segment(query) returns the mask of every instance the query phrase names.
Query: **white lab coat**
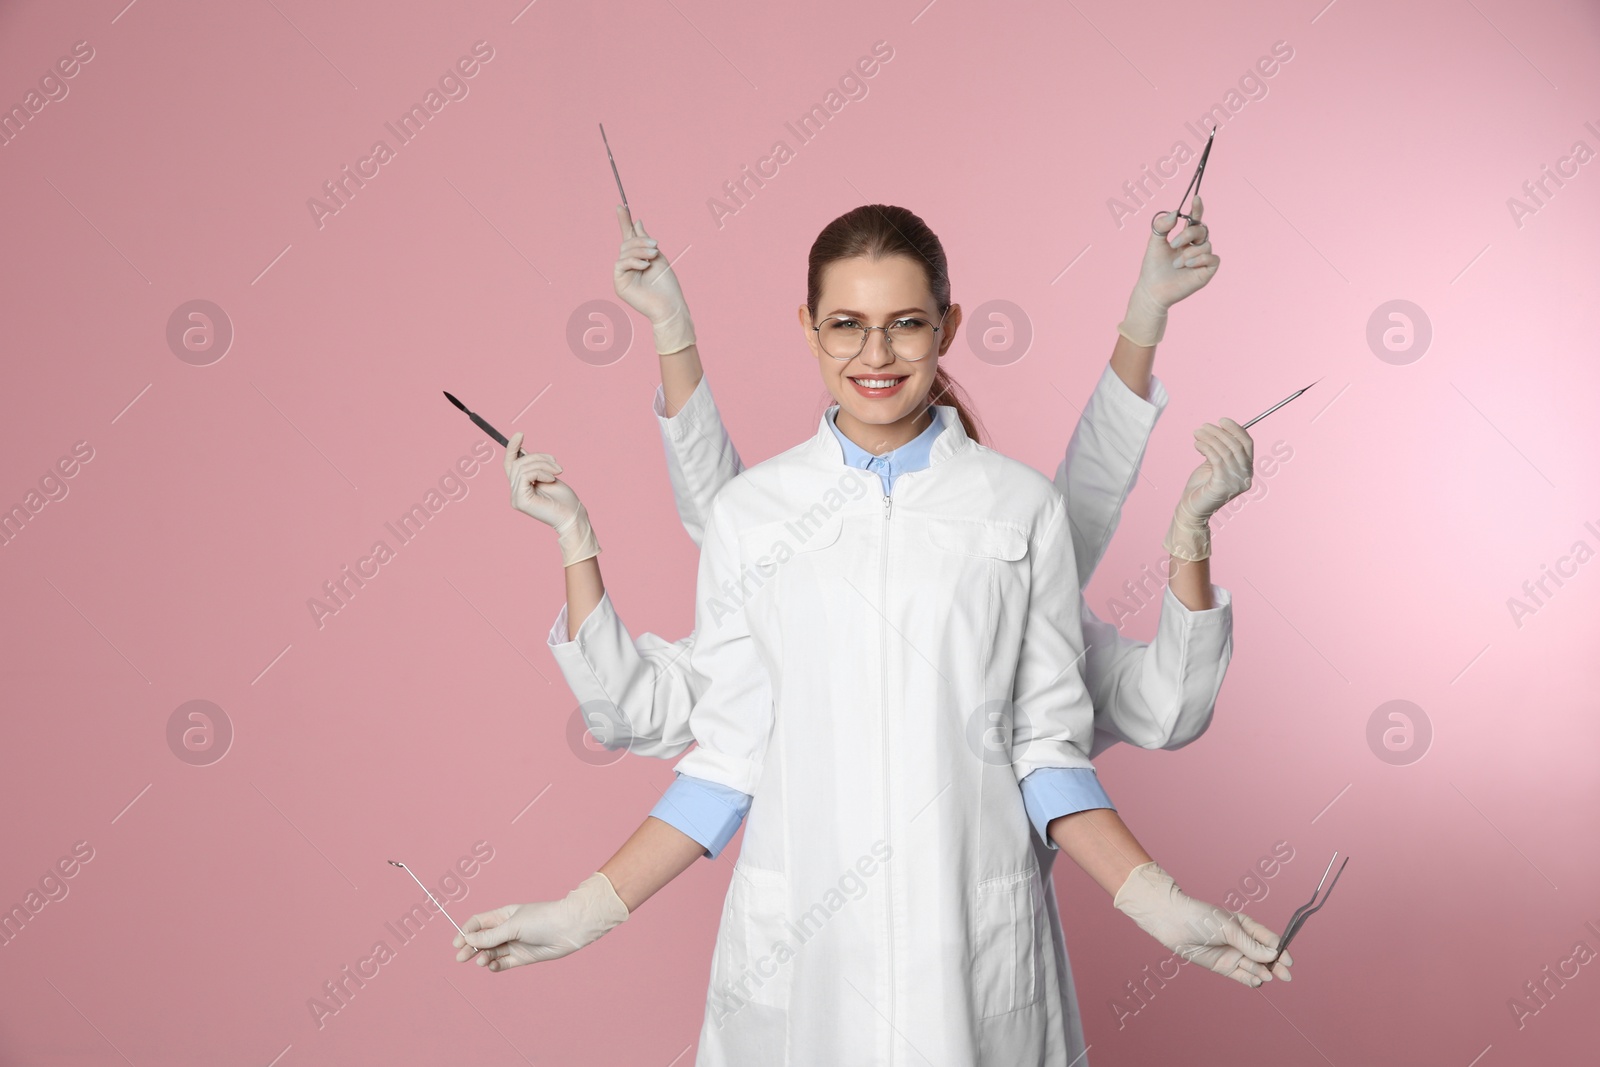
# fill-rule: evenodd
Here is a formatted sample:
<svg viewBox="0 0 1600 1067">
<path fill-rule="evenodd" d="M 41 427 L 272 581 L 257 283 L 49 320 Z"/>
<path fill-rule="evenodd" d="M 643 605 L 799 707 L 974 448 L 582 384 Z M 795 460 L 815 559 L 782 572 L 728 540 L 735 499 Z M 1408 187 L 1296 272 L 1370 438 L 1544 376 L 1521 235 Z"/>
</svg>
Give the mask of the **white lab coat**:
<svg viewBox="0 0 1600 1067">
<path fill-rule="evenodd" d="M 1213 585 L 1214 608 L 1193 612 L 1164 589 L 1156 637 L 1149 643 L 1127 638 L 1081 600 L 1080 616 L 1087 648 L 1082 667 L 1096 713 L 1091 758 L 1121 740 L 1146 749 L 1179 749 L 1201 735 L 1209 725 L 1232 652 L 1231 593 Z M 591 732 L 602 745 L 662 759 L 681 755 L 692 742 L 687 717 L 703 681 L 686 670 L 693 634 L 673 642 L 649 632 L 634 636 L 620 619 L 608 591 L 575 634 L 570 634 L 564 604 L 550 629 L 547 645 L 588 717 Z M 1084 407 L 1054 480 L 1065 496 L 1079 581 L 1086 586 L 1119 523 L 1122 506 L 1135 481 L 1149 436 L 1168 399 L 1164 386 L 1153 376 L 1149 400 L 1135 396 L 1107 366 Z M 701 542 L 705 516 L 716 493 L 744 467 L 721 418 L 707 379 L 703 378 L 681 410 L 668 418 L 659 386 L 654 402 L 675 500 L 683 526 L 697 545 Z"/>
<path fill-rule="evenodd" d="M 676 770 L 754 795 L 720 925 L 697 1063 L 710 1065 L 847 1064 L 1064 1064 L 1072 1042 L 1034 839 L 1018 783 L 1038 767 L 1088 767 L 1094 712 L 1082 681 L 1078 583 L 1063 497 L 1042 474 L 968 439 L 953 406 L 936 406 L 942 425 L 926 469 L 901 474 L 889 498 L 874 474 L 844 466 L 842 448 L 823 417 L 813 438 L 737 476 L 714 498 L 707 519 L 697 586 L 696 635 L 689 668 L 707 680 L 689 719 L 696 744 Z M 982 738 L 999 707 L 1014 708 L 1010 743 L 996 760 Z"/>
<path fill-rule="evenodd" d="M 1121 740 L 1149 749 L 1182 747 L 1206 730 L 1231 654 L 1231 606 L 1228 591 L 1213 585 L 1216 608 L 1191 612 L 1165 590 L 1156 639 L 1147 644 L 1124 637 L 1080 600 L 1080 615 L 1087 647 L 1082 666 L 1095 710 L 1092 756 Z M 608 593 L 575 634 L 569 637 L 564 606 L 549 634 L 550 648 L 589 718 L 592 731 L 603 744 L 665 759 L 679 754 L 693 742 L 687 719 L 705 681 L 687 669 L 693 636 L 672 643 L 648 632 L 634 639 L 616 614 Z M 1076 565 L 1084 582 L 1098 563 L 1118 523 L 1123 503 L 1134 482 L 1151 431 L 1168 399 L 1161 381 L 1153 378 L 1149 400 L 1135 396 L 1107 366 L 1085 406 L 1054 481 L 1065 495 Z M 654 401 L 679 514 L 692 539 L 699 544 L 712 497 L 744 468 L 719 415 L 708 382 L 704 378 L 680 411 L 667 418 L 660 388 Z M 1050 868 L 1056 853 L 1033 835 L 1032 842 L 1040 866 L 1045 910 L 1058 971 L 1063 1017 L 1067 1020 L 1068 1058 L 1078 1067 L 1087 1067 L 1082 1031 Z"/>
</svg>

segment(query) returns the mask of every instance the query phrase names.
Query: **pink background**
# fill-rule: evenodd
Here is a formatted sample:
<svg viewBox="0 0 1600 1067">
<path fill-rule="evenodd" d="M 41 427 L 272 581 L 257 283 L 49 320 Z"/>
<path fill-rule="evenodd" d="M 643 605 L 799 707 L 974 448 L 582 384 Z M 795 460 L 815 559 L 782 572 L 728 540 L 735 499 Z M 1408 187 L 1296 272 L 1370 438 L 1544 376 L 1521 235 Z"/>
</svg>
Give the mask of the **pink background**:
<svg viewBox="0 0 1600 1067">
<path fill-rule="evenodd" d="M 1279 928 L 1337 850 L 1353 857 L 1332 901 L 1295 944 L 1295 981 L 1255 991 L 1188 969 L 1140 1006 L 1125 985 L 1166 956 L 1069 863 L 1057 873 L 1093 1063 L 1505 1064 L 1592 1060 L 1600 964 L 1587 963 L 1519 1026 L 1508 1002 L 1600 928 L 1595 644 L 1600 562 L 1586 562 L 1518 625 L 1506 603 L 1581 540 L 1600 550 L 1596 355 L 1600 162 L 1589 162 L 1518 225 L 1507 201 L 1581 142 L 1600 150 L 1600 14 L 1583 2 L 1078 5 L 632 3 L 604 13 L 562 3 L 97 2 L 0 8 L 0 105 L 16 104 L 81 39 L 95 54 L 0 152 L 7 348 L 0 440 L 0 507 L 18 505 L 80 440 L 93 455 L 0 551 L 5 628 L 0 906 L 19 905 L 81 840 L 94 854 L 0 950 L 0 1060 L 7 1064 L 692 1063 L 719 909 L 735 853 L 695 865 L 617 933 L 567 961 L 497 975 L 455 963 L 442 917 L 404 945 L 386 928 L 422 896 L 386 859 L 404 859 L 432 884 L 485 841 L 453 915 L 562 894 L 612 854 L 670 781 L 670 764 L 570 747 L 574 702 L 543 643 L 563 591 L 550 532 L 511 510 L 497 457 L 404 546 L 385 531 L 483 437 L 439 396 L 442 388 L 561 460 L 595 520 L 613 598 L 635 631 L 688 632 L 697 552 L 676 521 L 649 402 L 658 374 L 646 324 L 634 315 L 632 347 L 581 360 L 568 341 L 568 319 L 586 301 L 611 301 L 615 191 L 595 125 L 604 120 L 634 210 L 677 261 L 718 399 L 743 455 L 762 460 L 813 432 L 823 394 L 795 326 L 808 244 L 825 222 L 863 201 L 909 205 L 942 236 L 963 307 L 1008 300 L 1031 324 L 1032 345 L 986 363 L 962 337 L 950 361 L 999 449 L 1051 472 L 1110 350 L 1153 210 L 1174 207 L 1193 164 L 1119 228 L 1107 203 L 1160 158 L 1280 40 L 1294 52 L 1219 132 L 1204 189 L 1220 274 L 1174 314 L 1155 369 L 1173 393 L 1115 543 L 1089 589 L 1097 611 L 1154 560 L 1201 422 L 1249 416 L 1312 379 L 1322 384 L 1254 430 L 1260 456 L 1281 440 L 1294 454 L 1217 533 L 1214 575 L 1236 598 L 1236 655 L 1207 736 L 1178 753 L 1109 752 L 1099 767 L 1126 820 L 1187 891 L 1215 901 L 1250 889 L 1249 913 Z M 306 204 L 481 39 L 494 53 L 453 100 L 320 229 Z M 220 305 L 235 334 L 223 358 L 192 366 L 167 343 L 168 318 L 196 298 Z M 193 766 L 168 744 L 168 721 L 190 699 L 219 705 L 234 733 L 223 760 Z M 894 54 L 810 144 L 786 130 L 881 40 Z M 1387 363 L 1368 342 L 1368 319 L 1392 299 L 1422 308 L 1433 340 Z M 382 537 L 396 556 L 320 629 L 306 603 Z M 1367 740 L 1374 710 L 1392 699 L 1415 703 L 1432 730 L 1391 764 Z M 720 227 L 706 204 L 782 138 L 795 156 Z M 382 939 L 394 957 L 319 1028 L 307 1003 Z M 1295 857 L 1262 883 L 1240 882 L 1282 840 Z M 1127 621 L 1127 634 L 1152 634 L 1153 609 Z"/>
</svg>

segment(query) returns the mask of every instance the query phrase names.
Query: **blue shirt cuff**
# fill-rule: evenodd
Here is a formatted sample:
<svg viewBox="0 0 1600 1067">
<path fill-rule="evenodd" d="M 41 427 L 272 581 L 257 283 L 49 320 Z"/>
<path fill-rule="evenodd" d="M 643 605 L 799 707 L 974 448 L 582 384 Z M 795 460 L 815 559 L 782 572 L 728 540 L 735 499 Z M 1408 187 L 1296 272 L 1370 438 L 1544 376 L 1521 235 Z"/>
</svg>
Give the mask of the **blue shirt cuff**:
<svg viewBox="0 0 1600 1067">
<path fill-rule="evenodd" d="M 1020 784 L 1027 813 L 1036 830 L 1050 849 L 1059 847 L 1048 837 L 1047 828 L 1050 821 L 1060 816 L 1095 808 L 1115 808 L 1092 768 L 1073 768 L 1043 767 L 1033 771 L 1023 778 Z"/>
<path fill-rule="evenodd" d="M 673 826 L 705 847 L 708 856 L 716 858 L 738 830 L 751 804 L 751 796 L 730 787 L 679 773 L 649 815 Z"/>
</svg>

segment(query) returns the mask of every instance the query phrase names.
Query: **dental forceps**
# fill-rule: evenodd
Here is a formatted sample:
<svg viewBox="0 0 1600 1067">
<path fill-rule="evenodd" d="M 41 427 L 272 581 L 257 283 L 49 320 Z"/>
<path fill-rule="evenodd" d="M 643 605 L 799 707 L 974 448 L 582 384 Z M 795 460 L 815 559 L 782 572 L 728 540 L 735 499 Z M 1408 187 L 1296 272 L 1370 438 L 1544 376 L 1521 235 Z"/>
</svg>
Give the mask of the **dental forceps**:
<svg viewBox="0 0 1600 1067">
<path fill-rule="evenodd" d="M 1206 144 L 1201 154 L 1194 174 L 1175 213 L 1176 217 L 1185 219 L 1191 224 L 1196 224 L 1198 220 L 1183 212 L 1184 201 L 1188 199 L 1191 192 L 1198 198 L 1200 184 L 1218 127 L 1214 126 L 1207 139 Z M 1159 233 L 1155 228 L 1155 222 L 1161 213 L 1152 216 L 1151 227 L 1153 233 Z"/>
<path fill-rule="evenodd" d="M 1319 903 L 1317 898 L 1338 854 L 1336 850 L 1310 901 L 1295 910 L 1289 923 L 1279 941 L 1275 957 L 1264 965 L 1270 970 L 1302 927 L 1306 919 L 1324 905 L 1344 868 L 1348 861 L 1348 855 L 1335 874 L 1333 883 L 1328 885 L 1328 892 Z"/>
<path fill-rule="evenodd" d="M 422 887 L 429 898 L 440 911 L 461 934 L 468 947 L 473 949 L 474 954 L 479 951 L 468 942 L 466 933 L 445 910 L 428 889 L 404 863 L 397 861 L 389 860 L 388 863 L 404 870 Z"/>
</svg>

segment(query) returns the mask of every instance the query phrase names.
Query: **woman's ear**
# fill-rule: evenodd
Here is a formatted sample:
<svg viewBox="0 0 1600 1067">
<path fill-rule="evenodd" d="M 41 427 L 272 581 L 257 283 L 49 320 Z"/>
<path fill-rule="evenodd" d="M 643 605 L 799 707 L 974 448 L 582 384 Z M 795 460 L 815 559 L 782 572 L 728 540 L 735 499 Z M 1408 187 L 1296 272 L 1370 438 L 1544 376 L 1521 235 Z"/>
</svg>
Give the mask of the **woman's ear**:
<svg viewBox="0 0 1600 1067">
<path fill-rule="evenodd" d="M 821 354 L 819 347 L 818 335 L 812 328 L 813 324 L 811 318 L 810 309 L 803 303 L 798 308 L 798 320 L 806 339 L 807 345 L 811 350 L 814 357 L 820 358 Z"/>
<path fill-rule="evenodd" d="M 958 333 L 962 319 L 960 304 L 951 304 L 946 312 L 941 329 L 940 343 L 938 349 L 939 355 L 943 357 L 954 340 Z"/>
</svg>

